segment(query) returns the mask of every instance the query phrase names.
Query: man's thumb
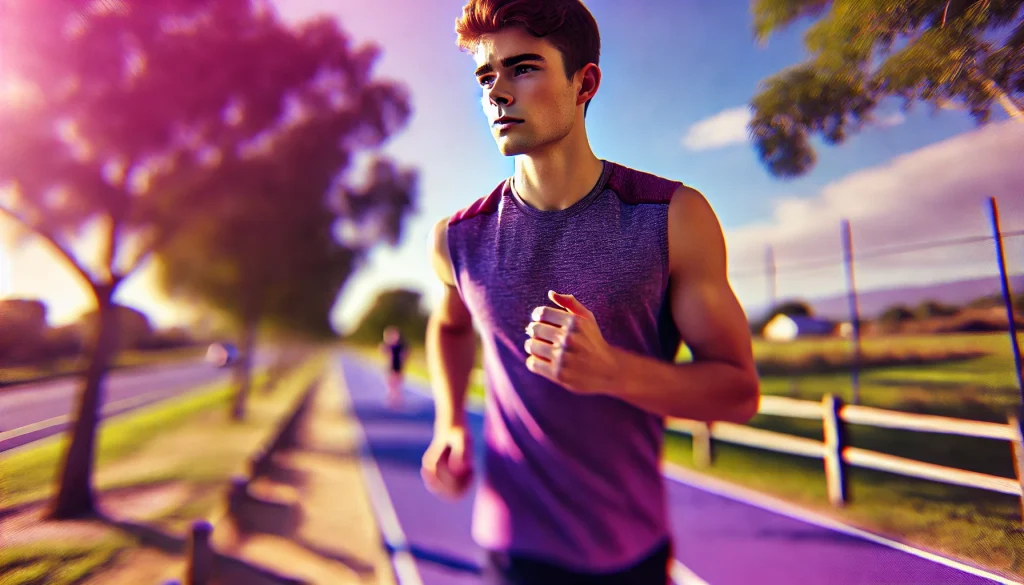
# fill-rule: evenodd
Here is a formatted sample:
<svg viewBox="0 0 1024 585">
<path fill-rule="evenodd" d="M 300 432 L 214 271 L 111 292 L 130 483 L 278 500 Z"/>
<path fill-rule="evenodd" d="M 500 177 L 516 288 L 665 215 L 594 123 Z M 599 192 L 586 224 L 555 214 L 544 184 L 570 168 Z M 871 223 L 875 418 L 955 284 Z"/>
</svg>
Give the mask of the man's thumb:
<svg viewBox="0 0 1024 585">
<path fill-rule="evenodd" d="M 452 473 L 456 475 L 460 475 L 468 471 L 471 465 L 466 447 L 463 441 L 455 441 L 449 447 L 448 466 Z"/>
<path fill-rule="evenodd" d="M 550 300 L 571 313 L 579 315 L 588 316 L 591 312 L 580 302 L 574 296 L 555 292 L 552 290 L 548 292 L 548 294 Z"/>
</svg>

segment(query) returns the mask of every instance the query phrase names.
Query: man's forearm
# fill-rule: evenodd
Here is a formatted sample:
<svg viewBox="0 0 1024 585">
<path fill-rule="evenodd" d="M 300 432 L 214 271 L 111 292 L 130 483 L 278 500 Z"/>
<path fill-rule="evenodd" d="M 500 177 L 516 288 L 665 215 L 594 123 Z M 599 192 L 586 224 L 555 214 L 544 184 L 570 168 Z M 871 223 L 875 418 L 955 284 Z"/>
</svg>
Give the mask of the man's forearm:
<svg viewBox="0 0 1024 585">
<path fill-rule="evenodd" d="M 435 404 L 435 428 L 446 428 L 464 425 L 466 396 L 470 378 L 475 359 L 476 344 L 472 327 L 461 329 L 447 327 L 432 317 L 428 322 L 426 338 L 427 362 Z"/>
<path fill-rule="evenodd" d="M 706 421 L 724 421 L 744 423 L 758 411 L 759 383 L 756 373 L 729 363 L 708 361 L 679 364 L 668 363 L 616 348 L 616 361 L 619 367 L 614 384 L 616 396 L 638 407 L 658 415 Z"/>
</svg>

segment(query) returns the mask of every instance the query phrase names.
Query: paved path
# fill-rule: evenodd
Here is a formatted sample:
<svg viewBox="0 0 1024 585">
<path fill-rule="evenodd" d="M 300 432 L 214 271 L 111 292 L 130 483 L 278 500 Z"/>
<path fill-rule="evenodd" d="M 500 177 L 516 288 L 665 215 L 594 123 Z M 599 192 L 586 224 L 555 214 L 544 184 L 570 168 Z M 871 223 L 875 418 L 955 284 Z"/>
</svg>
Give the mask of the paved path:
<svg viewBox="0 0 1024 585">
<path fill-rule="evenodd" d="M 53 381 L 0 390 L 0 453 L 61 432 L 70 424 L 70 413 L 73 408 L 81 386 L 79 378 L 64 378 Z M 229 369 L 216 368 L 198 359 L 180 363 L 113 371 L 108 374 L 105 385 L 103 417 L 111 416 L 177 396 L 203 385 L 228 379 Z M 267 358 L 261 355 L 255 360 L 257 366 L 266 362 Z"/>
<path fill-rule="evenodd" d="M 924 558 L 927 554 L 882 539 L 823 521 L 786 504 L 750 494 L 686 471 L 667 468 L 668 503 L 676 541 L 676 582 L 680 585 L 989 585 L 1015 582 L 936 558 Z M 433 408 L 426 389 L 410 384 L 405 411 L 393 412 L 384 405 L 385 390 L 381 371 L 348 354 L 342 358 L 347 389 L 366 438 L 366 443 L 384 486 L 378 486 L 377 514 L 387 516 L 393 506 L 394 522 L 382 517 L 386 540 L 405 558 L 411 557 L 415 570 L 396 565 L 406 576 L 399 585 L 468 585 L 478 583 L 478 567 L 483 556 L 470 537 L 472 494 L 454 504 L 437 499 L 424 488 L 419 476 L 419 460 L 430 440 Z M 476 413 L 469 420 L 480 446 L 481 417 Z"/>
</svg>

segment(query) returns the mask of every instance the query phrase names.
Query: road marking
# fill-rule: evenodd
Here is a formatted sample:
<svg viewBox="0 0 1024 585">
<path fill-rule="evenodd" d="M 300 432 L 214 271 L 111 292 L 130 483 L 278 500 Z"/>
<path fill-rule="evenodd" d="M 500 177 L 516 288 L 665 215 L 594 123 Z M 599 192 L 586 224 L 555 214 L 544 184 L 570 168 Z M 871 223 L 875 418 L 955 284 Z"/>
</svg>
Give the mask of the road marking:
<svg viewBox="0 0 1024 585">
<path fill-rule="evenodd" d="M 424 585 L 415 561 L 409 550 L 408 543 L 378 465 L 370 450 L 364 430 L 358 417 L 353 412 L 352 419 L 354 424 L 357 441 L 363 453 L 360 461 L 367 490 L 384 538 L 391 552 L 391 560 L 398 585 Z M 345 380 L 339 355 L 333 362 L 326 380 L 332 390 L 336 390 L 341 399 L 342 405 L 348 412 L 352 412 L 352 399 Z"/>
<path fill-rule="evenodd" d="M 709 585 L 708 582 L 702 579 L 691 570 L 676 559 L 673 559 L 671 571 L 671 579 L 678 585 Z"/>
<path fill-rule="evenodd" d="M 947 558 L 861 529 L 856 528 L 824 515 L 810 511 L 775 497 L 702 474 L 665 461 L 663 465 L 663 473 L 672 480 L 704 491 L 744 503 L 793 519 L 856 537 L 934 562 L 952 568 L 1005 585 L 1021 585 L 1021 583 L 974 566 Z"/>
<path fill-rule="evenodd" d="M 48 429 L 71 421 L 71 416 L 65 414 L 0 433 L 0 442 L 16 438 L 32 432 Z M 105 416 L 120 408 L 125 407 L 129 409 L 142 403 L 157 395 L 168 393 L 170 391 L 163 389 L 105 404 L 100 411 Z"/>
</svg>

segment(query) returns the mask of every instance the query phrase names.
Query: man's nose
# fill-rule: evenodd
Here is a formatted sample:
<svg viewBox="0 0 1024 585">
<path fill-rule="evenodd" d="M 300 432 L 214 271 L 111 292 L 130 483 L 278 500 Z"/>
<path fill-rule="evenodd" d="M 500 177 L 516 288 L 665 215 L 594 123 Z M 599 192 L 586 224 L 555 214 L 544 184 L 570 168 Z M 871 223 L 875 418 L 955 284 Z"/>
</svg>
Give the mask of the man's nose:
<svg viewBox="0 0 1024 585">
<path fill-rule="evenodd" d="M 514 102 L 512 94 L 508 90 L 503 83 L 496 80 L 488 92 L 488 99 L 491 104 L 495 106 L 509 106 Z"/>
</svg>

